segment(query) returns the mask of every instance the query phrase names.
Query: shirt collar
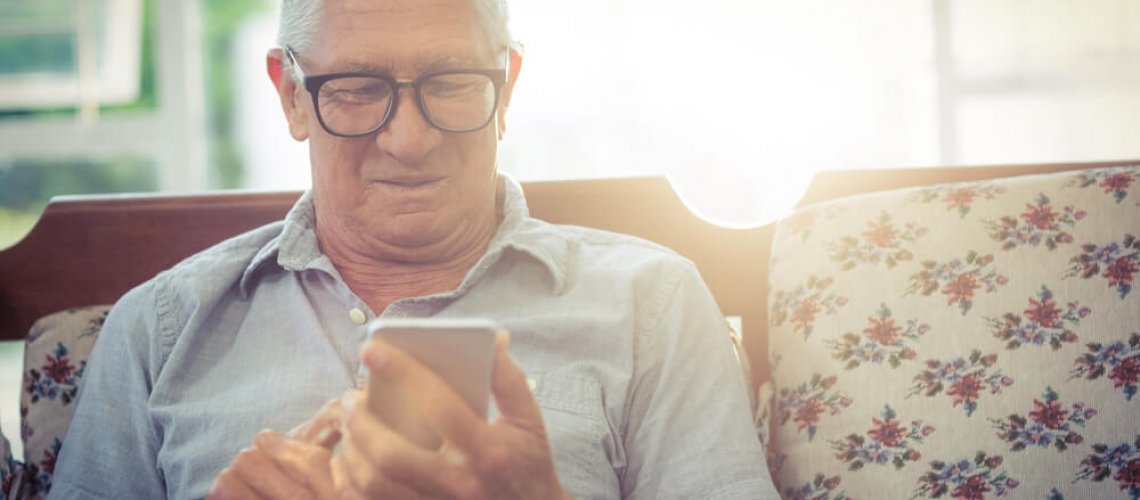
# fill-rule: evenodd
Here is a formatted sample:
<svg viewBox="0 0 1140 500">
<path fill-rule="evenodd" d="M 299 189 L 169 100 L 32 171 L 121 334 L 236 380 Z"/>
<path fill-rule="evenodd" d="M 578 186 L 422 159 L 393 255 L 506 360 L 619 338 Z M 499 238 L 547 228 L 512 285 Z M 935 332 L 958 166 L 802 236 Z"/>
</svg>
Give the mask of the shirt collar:
<svg viewBox="0 0 1140 500">
<path fill-rule="evenodd" d="M 520 185 L 506 174 L 499 173 L 498 200 L 499 226 L 485 253 L 469 271 L 455 293 L 464 293 L 511 249 L 544 264 L 553 281 L 555 294 L 563 291 L 568 271 L 569 255 L 568 242 L 561 238 L 552 238 L 549 225 L 530 217 L 524 193 Z M 247 298 L 251 288 L 251 282 L 263 266 L 273 262 L 286 271 L 300 271 L 313 268 L 324 269 L 340 279 L 328 258 L 321 253 L 315 231 L 315 211 L 311 190 L 306 190 L 286 215 L 281 233 L 261 247 L 242 274 L 239 287 L 242 296 Z"/>
</svg>

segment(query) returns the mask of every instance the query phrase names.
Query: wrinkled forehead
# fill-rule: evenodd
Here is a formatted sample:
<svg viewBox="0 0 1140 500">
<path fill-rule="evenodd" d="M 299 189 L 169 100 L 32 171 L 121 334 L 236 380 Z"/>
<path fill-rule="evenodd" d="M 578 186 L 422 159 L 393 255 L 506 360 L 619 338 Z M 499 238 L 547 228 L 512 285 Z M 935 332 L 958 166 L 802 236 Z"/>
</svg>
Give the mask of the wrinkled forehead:
<svg viewBox="0 0 1140 500">
<path fill-rule="evenodd" d="M 436 65 L 441 61 L 487 65 L 493 65 L 496 60 L 496 53 L 474 0 L 326 0 L 320 30 L 316 39 L 315 52 L 326 63 L 341 66 L 418 67 Z"/>
</svg>

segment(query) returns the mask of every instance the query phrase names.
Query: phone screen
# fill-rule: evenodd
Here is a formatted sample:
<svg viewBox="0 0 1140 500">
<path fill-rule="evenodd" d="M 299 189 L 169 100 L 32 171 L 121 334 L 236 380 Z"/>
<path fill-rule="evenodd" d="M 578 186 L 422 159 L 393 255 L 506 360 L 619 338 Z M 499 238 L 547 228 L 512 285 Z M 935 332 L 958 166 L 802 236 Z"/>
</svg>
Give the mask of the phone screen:
<svg viewBox="0 0 1140 500">
<path fill-rule="evenodd" d="M 369 324 L 369 333 L 408 353 L 437 374 L 455 390 L 477 414 L 487 418 L 494 351 L 495 333 L 499 328 L 494 322 L 484 319 L 392 319 L 380 318 Z M 441 445 L 442 439 L 426 421 L 418 409 L 397 389 L 378 377 L 370 377 L 367 389 L 367 403 L 370 410 L 386 425 L 421 447 L 435 449 Z"/>
</svg>

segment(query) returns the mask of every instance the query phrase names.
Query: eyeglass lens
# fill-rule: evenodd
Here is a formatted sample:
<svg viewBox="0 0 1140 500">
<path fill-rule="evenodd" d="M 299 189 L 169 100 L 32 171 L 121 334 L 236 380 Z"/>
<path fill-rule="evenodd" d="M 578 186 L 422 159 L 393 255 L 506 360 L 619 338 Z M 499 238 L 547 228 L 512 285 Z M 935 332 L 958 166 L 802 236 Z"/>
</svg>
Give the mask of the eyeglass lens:
<svg viewBox="0 0 1140 500">
<path fill-rule="evenodd" d="M 481 128 L 490 118 L 495 106 L 495 89 L 492 80 L 485 75 L 465 73 L 433 75 L 419 82 L 419 97 L 427 117 L 435 126 L 448 131 L 466 131 Z M 375 128 L 386 120 L 395 94 L 391 84 L 384 79 L 362 76 L 352 76 L 329 80 L 322 85 L 318 94 L 318 108 L 324 123 L 334 133 L 349 135 L 364 133 Z"/>
</svg>

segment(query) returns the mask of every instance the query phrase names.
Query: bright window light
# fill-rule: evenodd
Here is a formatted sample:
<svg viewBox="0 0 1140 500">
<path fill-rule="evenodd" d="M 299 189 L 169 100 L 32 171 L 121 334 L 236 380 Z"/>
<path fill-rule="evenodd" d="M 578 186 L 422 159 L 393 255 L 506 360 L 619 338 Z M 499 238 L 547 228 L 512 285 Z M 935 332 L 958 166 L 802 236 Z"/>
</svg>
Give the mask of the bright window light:
<svg viewBox="0 0 1140 500">
<path fill-rule="evenodd" d="M 0 7 L 0 110 L 24 110 L 92 104 L 119 104 L 133 101 L 139 94 L 142 14 L 142 0 L 2 0 Z"/>
<path fill-rule="evenodd" d="M 1134 111 L 1140 95 L 1140 5 L 1134 0 L 1003 0 L 865 0 L 858 2 L 831 0 L 703 0 L 579 0 L 572 2 L 511 0 L 512 32 L 526 46 L 522 72 L 507 115 L 507 133 L 500 154 L 500 169 L 522 180 L 668 175 L 691 209 L 710 220 L 739 227 L 769 222 L 789 213 L 814 173 L 820 170 L 1103 160 L 1140 157 L 1140 145 L 1133 137 L 1140 118 Z M 272 43 L 274 22 L 268 21 L 243 50 L 251 50 L 250 95 L 267 95 L 257 120 L 269 120 L 273 136 L 251 124 L 249 157 L 249 178 L 276 184 L 284 178 L 281 159 L 286 156 L 296 183 L 307 183 L 308 159 L 302 150 L 281 148 L 290 140 L 258 60 Z"/>
</svg>

